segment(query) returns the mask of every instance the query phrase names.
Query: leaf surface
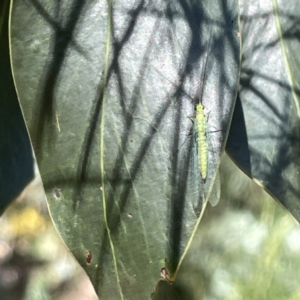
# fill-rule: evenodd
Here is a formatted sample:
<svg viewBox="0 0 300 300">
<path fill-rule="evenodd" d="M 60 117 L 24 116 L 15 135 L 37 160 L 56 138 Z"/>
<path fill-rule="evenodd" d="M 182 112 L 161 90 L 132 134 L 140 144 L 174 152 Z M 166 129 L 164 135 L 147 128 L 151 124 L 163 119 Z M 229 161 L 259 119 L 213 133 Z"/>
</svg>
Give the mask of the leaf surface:
<svg viewBox="0 0 300 300">
<path fill-rule="evenodd" d="M 300 221 L 300 166 L 299 153 L 300 129 L 299 80 L 300 76 L 299 51 L 299 17 L 296 12 L 298 7 L 297 1 L 285 1 L 266 1 L 262 7 L 258 1 L 251 2 L 245 1 L 241 3 L 241 11 L 243 55 L 241 74 L 241 85 L 226 149 L 230 155 L 244 171 L 261 185 L 291 213 L 298 222 Z"/>
<path fill-rule="evenodd" d="M 15 81 L 47 195 L 51 216 L 56 227 L 65 242 L 89 276 L 101 299 L 139 299 L 149 297 L 159 277 L 160 269 L 166 265 L 172 275 L 177 271 L 199 219 L 194 210 L 194 206 L 209 196 L 218 166 L 220 154 L 223 150 L 236 96 L 239 65 L 239 40 L 236 34 L 238 23 L 235 2 L 229 0 L 223 8 L 218 1 L 209 1 L 196 4 L 182 1 L 149 3 L 143 1 L 128 3 L 123 1 L 105 2 L 65 1 L 61 3 L 33 0 L 26 2 L 18 0 L 14 2 L 11 18 L 11 44 Z M 208 114 L 207 137 L 215 148 L 208 154 L 208 176 L 206 182 L 202 182 L 200 172 L 193 173 L 191 159 L 194 140 L 190 134 L 196 105 L 201 100 Z"/>
</svg>

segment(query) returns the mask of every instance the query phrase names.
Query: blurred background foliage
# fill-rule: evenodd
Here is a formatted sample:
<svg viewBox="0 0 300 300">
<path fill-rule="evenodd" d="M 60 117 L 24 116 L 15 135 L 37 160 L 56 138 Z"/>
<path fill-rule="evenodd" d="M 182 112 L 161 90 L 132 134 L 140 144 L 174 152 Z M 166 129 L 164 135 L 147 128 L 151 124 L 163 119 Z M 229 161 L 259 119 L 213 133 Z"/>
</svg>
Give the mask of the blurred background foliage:
<svg viewBox="0 0 300 300">
<path fill-rule="evenodd" d="M 282 299 L 295 300 L 300 298 L 300 290 L 298 280 L 300 271 L 300 230 L 294 219 L 277 203 L 234 165 L 225 154 L 221 164 L 222 193 L 220 204 L 213 208 L 208 205 L 193 242 L 183 263 L 182 270 L 178 275 L 177 281 L 171 286 L 182 299 L 232 300 L 239 299 L 281 300 Z M 49 217 L 42 185 L 38 176 L 23 192 L 4 214 L 0 220 L 0 292 L 2 300 L 19 299 L 98 299 L 87 276 L 69 252 L 56 232 Z M 163 299 L 160 294 L 168 284 L 161 281 L 151 299 Z M 160 277 L 159 271 L 157 277 L 158 281 Z"/>
<path fill-rule="evenodd" d="M 295 220 L 275 201 L 262 189 L 240 171 L 225 154 L 220 167 L 222 183 L 222 192 L 220 204 L 213 208 L 208 206 L 196 234 L 195 240 L 190 249 L 183 265 L 183 269 L 178 279 L 178 289 L 188 284 L 192 293 L 189 299 L 231 300 L 242 299 L 246 300 L 259 299 L 300 299 L 299 289 L 300 235 L 299 227 Z M 199 268 L 195 269 L 195 261 L 200 261 Z"/>
<path fill-rule="evenodd" d="M 0 219 L 0 290 L 1 300 L 15 300 L 19 299 L 38 300 L 55 299 L 59 300 L 76 299 L 98 299 L 88 278 L 85 273 L 67 249 L 58 235 L 49 216 L 43 187 L 39 176 L 34 181 L 30 183 L 17 199 L 13 202 Z"/>
</svg>

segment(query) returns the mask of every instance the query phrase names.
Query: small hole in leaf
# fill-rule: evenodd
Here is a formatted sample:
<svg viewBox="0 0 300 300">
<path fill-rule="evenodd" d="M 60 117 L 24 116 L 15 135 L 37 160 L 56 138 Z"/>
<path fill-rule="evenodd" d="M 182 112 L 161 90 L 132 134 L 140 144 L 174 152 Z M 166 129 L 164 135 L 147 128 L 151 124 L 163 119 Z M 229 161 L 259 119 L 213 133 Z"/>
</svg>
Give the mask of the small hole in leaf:
<svg viewBox="0 0 300 300">
<path fill-rule="evenodd" d="M 130 219 L 131 218 L 133 217 L 132 213 L 128 213 L 127 215 Z"/>
<path fill-rule="evenodd" d="M 86 250 L 86 260 L 87 264 L 90 264 L 92 259 L 92 252 L 90 250 Z"/>
<path fill-rule="evenodd" d="M 60 199 L 61 197 L 61 189 L 57 188 L 56 187 L 53 191 L 53 195 L 55 199 Z"/>
</svg>

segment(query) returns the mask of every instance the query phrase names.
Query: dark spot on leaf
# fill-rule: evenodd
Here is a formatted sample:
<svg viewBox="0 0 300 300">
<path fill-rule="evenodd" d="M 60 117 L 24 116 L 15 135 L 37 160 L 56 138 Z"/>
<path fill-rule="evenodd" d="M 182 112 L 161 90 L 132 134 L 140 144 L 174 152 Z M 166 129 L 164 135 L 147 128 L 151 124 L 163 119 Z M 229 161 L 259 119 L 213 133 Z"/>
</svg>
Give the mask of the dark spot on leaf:
<svg viewBox="0 0 300 300">
<path fill-rule="evenodd" d="M 61 189 L 57 188 L 56 187 L 53 191 L 53 195 L 55 199 L 60 199 L 61 197 Z"/>
<path fill-rule="evenodd" d="M 92 252 L 90 250 L 86 250 L 86 260 L 87 264 L 90 264 L 92 259 Z"/>
<path fill-rule="evenodd" d="M 130 142 L 133 142 L 133 139 L 131 139 Z"/>
</svg>

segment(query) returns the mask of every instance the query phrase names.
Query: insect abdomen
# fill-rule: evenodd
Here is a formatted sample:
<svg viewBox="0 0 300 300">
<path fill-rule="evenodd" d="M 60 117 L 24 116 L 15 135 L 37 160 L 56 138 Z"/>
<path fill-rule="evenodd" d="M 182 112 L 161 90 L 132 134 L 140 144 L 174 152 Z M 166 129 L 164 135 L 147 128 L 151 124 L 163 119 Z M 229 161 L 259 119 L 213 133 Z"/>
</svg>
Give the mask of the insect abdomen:
<svg viewBox="0 0 300 300">
<path fill-rule="evenodd" d="M 204 113 L 204 109 L 201 103 L 196 106 L 196 130 L 198 137 L 197 136 L 198 150 L 198 154 L 199 166 L 202 178 L 205 180 L 207 175 L 207 153 L 206 132 L 206 117 Z"/>
</svg>

